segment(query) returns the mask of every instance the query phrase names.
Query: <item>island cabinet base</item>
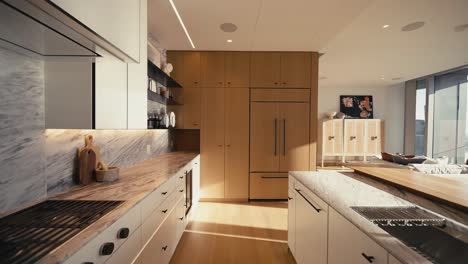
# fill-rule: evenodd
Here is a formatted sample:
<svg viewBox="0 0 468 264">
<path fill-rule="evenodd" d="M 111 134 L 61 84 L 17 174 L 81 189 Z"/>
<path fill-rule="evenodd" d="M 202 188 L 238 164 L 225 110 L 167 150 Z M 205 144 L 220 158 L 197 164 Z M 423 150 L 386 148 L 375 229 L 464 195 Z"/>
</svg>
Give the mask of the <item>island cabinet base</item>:
<svg viewBox="0 0 468 264">
<path fill-rule="evenodd" d="M 338 264 L 361 263 L 386 264 L 401 264 L 383 248 L 331 207 L 324 201 L 293 177 L 290 174 L 288 183 L 289 189 L 288 196 L 288 245 L 291 252 L 298 264 L 314 263 L 319 264 Z"/>
</svg>

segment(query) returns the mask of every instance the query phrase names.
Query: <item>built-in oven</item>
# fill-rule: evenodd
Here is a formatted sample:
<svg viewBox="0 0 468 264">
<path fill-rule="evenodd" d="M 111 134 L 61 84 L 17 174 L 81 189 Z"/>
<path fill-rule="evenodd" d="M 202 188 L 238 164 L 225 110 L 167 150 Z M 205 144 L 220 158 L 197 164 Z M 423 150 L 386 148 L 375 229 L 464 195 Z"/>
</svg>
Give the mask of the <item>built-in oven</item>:
<svg viewBox="0 0 468 264">
<path fill-rule="evenodd" d="M 189 212 L 192 206 L 192 196 L 193 192 L 192 187 L 192 174 L 193 176 L 192 170 L 186 172 L 186 200 L 185 204 L 186 210 L 185 214 L 187 215 Z"/>
</svg>

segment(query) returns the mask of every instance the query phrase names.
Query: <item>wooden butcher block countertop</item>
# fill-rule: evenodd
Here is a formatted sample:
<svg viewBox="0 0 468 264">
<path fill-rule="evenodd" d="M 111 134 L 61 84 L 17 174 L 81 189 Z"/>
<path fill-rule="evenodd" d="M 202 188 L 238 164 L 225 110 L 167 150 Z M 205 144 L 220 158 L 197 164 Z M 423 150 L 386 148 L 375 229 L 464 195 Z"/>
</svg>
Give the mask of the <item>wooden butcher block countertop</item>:
<svg viewBox="0 0 468 264">
<path fill-rule="evenodd" d="M 428 198 L 434 200 L 447 204 L 468 213 L 468 174 L 466 180 L 459 178 L 461 177 L 453 178 L 442 175 L 430 175 L 415 171 L 412 170 L 404 166 L 396 166 L 390 163 L 380 163 L 378 164 L 359 164 L 351 165 L 347 164 L 346 167 L 353 169 L 356 173 L 378 179 L 386 182 L 406 189 Z"/>
<path fill-rule="evenodd" d="M 146 161 L 121 171 L 119 180 L 111 183 L 99 183 L 95 182 L 86 186 L 79 186 L 68 191 L 50 198 L 50 199 L 69 200 L 114 200 L 125 201 L 124 203 L 101 218 L 84 230 L 39 261 L 38 263 L 60 263 L 77 251 L 89 241 L 115 222 L 122 216 L 147 196 L 188 164 L 200 154 L 196 152 L 170 152 Z"/>
</svg>

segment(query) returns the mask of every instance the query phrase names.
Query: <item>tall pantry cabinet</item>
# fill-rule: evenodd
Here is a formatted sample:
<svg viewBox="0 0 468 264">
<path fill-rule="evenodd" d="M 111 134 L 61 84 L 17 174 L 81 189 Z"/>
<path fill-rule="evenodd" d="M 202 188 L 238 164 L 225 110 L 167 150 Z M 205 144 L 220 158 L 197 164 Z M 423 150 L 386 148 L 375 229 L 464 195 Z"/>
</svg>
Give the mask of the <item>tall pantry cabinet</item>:
<svg viewBox="0 0 468 264">
<path fill-rule="evenodd" d="M 293 170 L 315 170 L 315 145 L 317 85 L 318 69 L 318 54 L 307 52 L 225 52 L 221 51 L 203 52 L 169 51 L 167 60 L 174 65 L 173 77 L 183 85 L 183 102 L 180 129 L 200 129 L 201 145 L 201 200 L 225 200 L 244 201 L 250 199 L 282 199 L 287 197 L 287 172 Z"/>
</svg>

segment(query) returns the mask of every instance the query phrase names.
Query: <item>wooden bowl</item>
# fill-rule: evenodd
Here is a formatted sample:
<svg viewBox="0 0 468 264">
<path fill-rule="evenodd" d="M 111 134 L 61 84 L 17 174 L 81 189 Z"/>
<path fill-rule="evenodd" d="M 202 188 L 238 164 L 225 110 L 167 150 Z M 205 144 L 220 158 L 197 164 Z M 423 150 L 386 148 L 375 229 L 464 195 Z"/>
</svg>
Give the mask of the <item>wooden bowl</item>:
<svg viewBox="0 0 468 264">
<path fill-rule="evenodd" d="M 96 172 L 96 181 L 101 182 L 111 182 L 116 181 L 119 177 L 119 168 L 117 167 L 108 167 L 108 169 L 106 170 L 101 170 L 97 169 Z"/>
</svg>

